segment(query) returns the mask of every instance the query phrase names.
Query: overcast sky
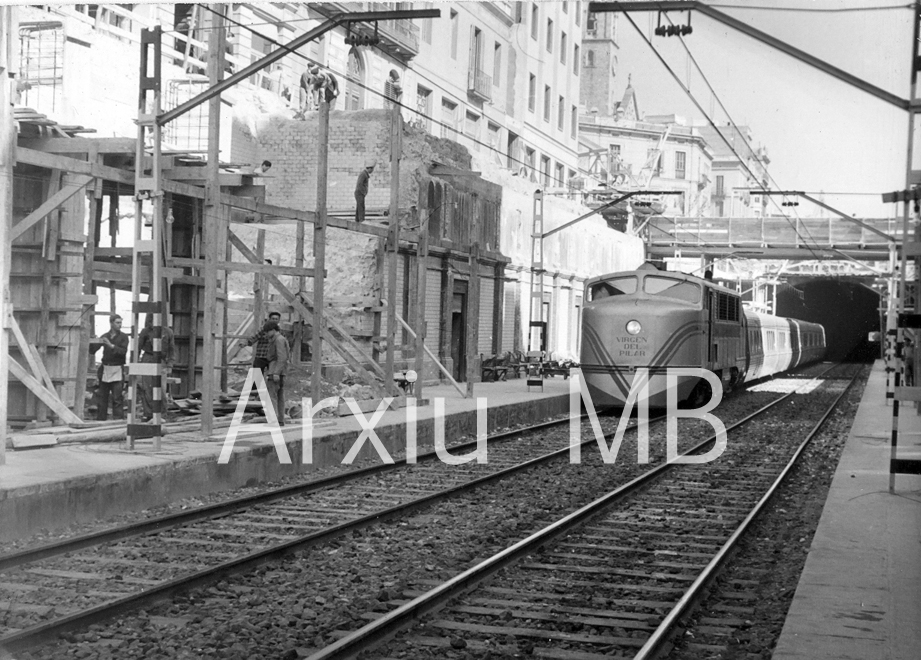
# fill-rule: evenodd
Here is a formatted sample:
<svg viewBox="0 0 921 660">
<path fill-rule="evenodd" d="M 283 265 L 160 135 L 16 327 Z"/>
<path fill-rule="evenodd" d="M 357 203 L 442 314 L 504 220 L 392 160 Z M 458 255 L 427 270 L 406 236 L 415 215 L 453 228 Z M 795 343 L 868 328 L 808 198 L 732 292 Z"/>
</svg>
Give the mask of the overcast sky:
<svg viewBox="0 0 921 660">
<path fill-rule="evenodd" d="M 693 33 L 682 38 L 735 123 L 752 127 L 753 143 L 767 146 L 771 161 L 770 172 L 782 189 L 873 194 L 837 196 L 826 195 L 826 201 L 846 212 L 868 217 L 893 216 L 895 208 L 881 203 L 879 193 L 904 189 L 908 131 L 908 113 L 697 12 L 692 18 Z M 913 12 L 908 1 L 887 0 L 757 0 L 720 0 L 708 3 L 723 12 L 906 100 L 910 94 L 910 65 Z M 664 114 L 676 112 L 691 120 L 705 120 L 623 14 L 618 24 L 618 99 L 631 73 L 641 114 Z M 713 97 L 677 37 L 654 37 L 657 13 L 630 13 L 658 50 L 719 126 L 729 119 Z M 785 8 L 814 9 L 851 9 L 867 7 L 892 7 L 870 11 L 822 12 L 791 11 Z M 670 12 L 669 16 L 675 24 L 686 24 L 687 12 Z"/>
</svg>

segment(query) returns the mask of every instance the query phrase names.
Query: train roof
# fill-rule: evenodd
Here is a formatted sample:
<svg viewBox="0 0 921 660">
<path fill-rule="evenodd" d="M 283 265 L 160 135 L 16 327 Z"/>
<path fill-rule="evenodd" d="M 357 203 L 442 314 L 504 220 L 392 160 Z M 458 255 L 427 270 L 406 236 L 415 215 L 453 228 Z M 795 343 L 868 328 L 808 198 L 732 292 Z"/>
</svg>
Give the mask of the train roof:
<svg viewBox="0 0 921 660">
<path fill-rule="evenodd" d="M 622 277 L 630 275 L 638 275 L 651 274 L 660 277 L 667 277 L 679 280 L 697 283 L 709 288 L 718 290 L 734 296 L 740 296 L 739 292 L 722 286 L 711 280 L 680 272 L 674 271 L 664 271 L 657 268 L 649 262 L 646 262 L 634 270 L 626 271 L 618 271 L 590 278 L 586 281 L 586 285 L 590 285 L 617 277 Z"/>
</svg>

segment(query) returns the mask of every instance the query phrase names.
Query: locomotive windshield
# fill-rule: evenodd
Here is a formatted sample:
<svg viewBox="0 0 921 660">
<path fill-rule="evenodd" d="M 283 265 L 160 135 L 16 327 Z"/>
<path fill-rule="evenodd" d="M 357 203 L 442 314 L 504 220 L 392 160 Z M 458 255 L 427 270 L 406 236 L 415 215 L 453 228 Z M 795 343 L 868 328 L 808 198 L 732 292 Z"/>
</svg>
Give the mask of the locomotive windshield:
<svg viewBox="0 0 921 660">
<path fill-rule="evenodd" d="M 644 292 L 648 294 L 653 295 L 670 298 L 692 303 L 696 303 L 700 302 L 701 296 L 701 288 L 698 284 L 690 282 L 668 278 L 653 276 L 646 276 L 644 279 Z"/>
<path fill-rule="evenodd" d="M 589 290 L 590 296 L 590 301 L 595 301 L 612 296 L 625 295 L 629 295 L 635 293 L 637 289 L 637 281 L 635 276 L 628 276 L 626 277 L 614 278 L 592 285 Z"/>
</svg>

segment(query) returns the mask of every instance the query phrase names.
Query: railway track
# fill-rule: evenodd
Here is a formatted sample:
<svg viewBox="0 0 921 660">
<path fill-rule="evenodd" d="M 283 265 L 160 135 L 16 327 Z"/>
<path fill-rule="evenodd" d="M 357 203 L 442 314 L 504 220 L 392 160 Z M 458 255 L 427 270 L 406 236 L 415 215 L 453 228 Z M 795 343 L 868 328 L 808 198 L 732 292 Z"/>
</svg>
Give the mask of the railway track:
<svg viewBox="0 0 921 660">
<path fill-rule="evenodd" d="M 404 600 L 391 601 L 392 611 L 365 613 L 373 621 L 310 656 L 311 660 L 354 657 L 438 657 L 453 649 L 503 656 L 527 655 L 568 660 L 619 657 L 649 658 L 662 651 L 676 625 L 689 610 L 816 433 L 854 381 L 832 377 L 809 396 L 821 398 L 827 408 L 818 423 L 788 394 L 730 428 L 729 445 L 721 458 L 706 465 L 661 465 L 446 582 L 419 583 L 419 589 L 403 591 Z M 739 611 L 728 605 L 720 622 L 732 622 L 746 607 L 745 584 L 739 584 Z M 437 610 L 437 616 L 423 619 L 420 625 L 385 647 L 378 646 Z M 698 452 L 707 448 L 712 438 L 689 451 Z M 744 438 L 738 431 L 746 425 Z"/>
<path fill-rule="evenodd" d="M 409 514 L 420 508 L 568 454 L 568 434 L 549 437 L 540 433 L 569 423 L 568 417 L 490 436 L 488 464 L 444 465 L 433 452 L 419 455 L 417 464 L 378 465 L 307 483 L 283 487 L 255 495 L 103 531 L 0 557 L 0 598 L 5 616 L 0 621 L 0 649 L 17 650 L 43 643 L 67 631 L 76 630 L 224 578 L 373 524 Z M 454 454 L 466 453 L 476 446 L 475 440 L 448 448 Z"/>
</svg>

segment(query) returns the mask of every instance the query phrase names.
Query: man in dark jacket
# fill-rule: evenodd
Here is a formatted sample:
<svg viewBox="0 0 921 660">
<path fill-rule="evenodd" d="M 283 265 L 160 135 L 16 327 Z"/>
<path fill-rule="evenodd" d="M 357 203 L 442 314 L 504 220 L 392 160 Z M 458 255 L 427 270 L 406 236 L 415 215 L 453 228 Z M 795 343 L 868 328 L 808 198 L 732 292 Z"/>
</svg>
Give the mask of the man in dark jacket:
<svg viewBox="0 0 921 660">
<path fill-rule="evenodd" d="M 370 176 L 373 171 L 375 166 L 374 162 L 369 161 L 358 177 L 354 194 L 356 201 L 356 211 L 355 218 L 356 222 L 363 222 L 365 218 L 365 199 L 369 190 L 369 182 Z"/>
<path fill-rule="evenodd" d="M 264 330 L 259 330 L 261 331 L 249 338 L 246 343 L 247 346 L 254 346 L 252 367 L 260 369 L 264 374 L 269 363 L 267 357 L 270 339 Z M 268 314 L 268 320 L 279 324 L 281 317 L 281 312 L 274 311 Z"/>
<path fill-rule="evenodd" d="M 123 393 L 124 377 L 123 373 L 129 344 L 129 339 L 126 333 L 121 332 L 122 322 L 122 317 L 114 314 L 110 319 L 110 331 L 101 336 L 103 350 L 100 367 L 98 371 L 97 410 L 97 419 L 102 421 L 107 420 L 110 395 L 112 399 L 113 419 L 124 419 L 124 397 Z"/>
<path fill-rule="evenodd" d="M 268 321 L 263 328 L 263 332 L 269 337 L 268 358 L 268 366 L 266 370 L 267 386 L 278 420 L 279 425 L 285 426 L 285 409 L 284 384 L 290 352 L 287 340 L 280 331 L 278 322 Z"/>
<path fill-rule="evenodd" d="M 153 314 L 148 313 L 146 319 L 145 326 L 138 336 L 138 340 L 141 353 L 140 363 L 160 363 L 162 371 L 168 376 L 172 369 L 175 359 L 175 344 L 173 331 L 168 326 L 153 326 Z M 159 386 L 161 381 L 159 376 L 141 376 L 138 383 L 138 392 L 142 409 L 142 421 L 148 421 L 152 418 L 155 411 L 154 394 L 154 388 Z M 164 390 L 161 394 L 161 413 L 166 414 L 167 394 Z M 156 338 L 160 339 L 160 354 L 159 358 L 154 349 L 154 342 Z"/>
</svg>

